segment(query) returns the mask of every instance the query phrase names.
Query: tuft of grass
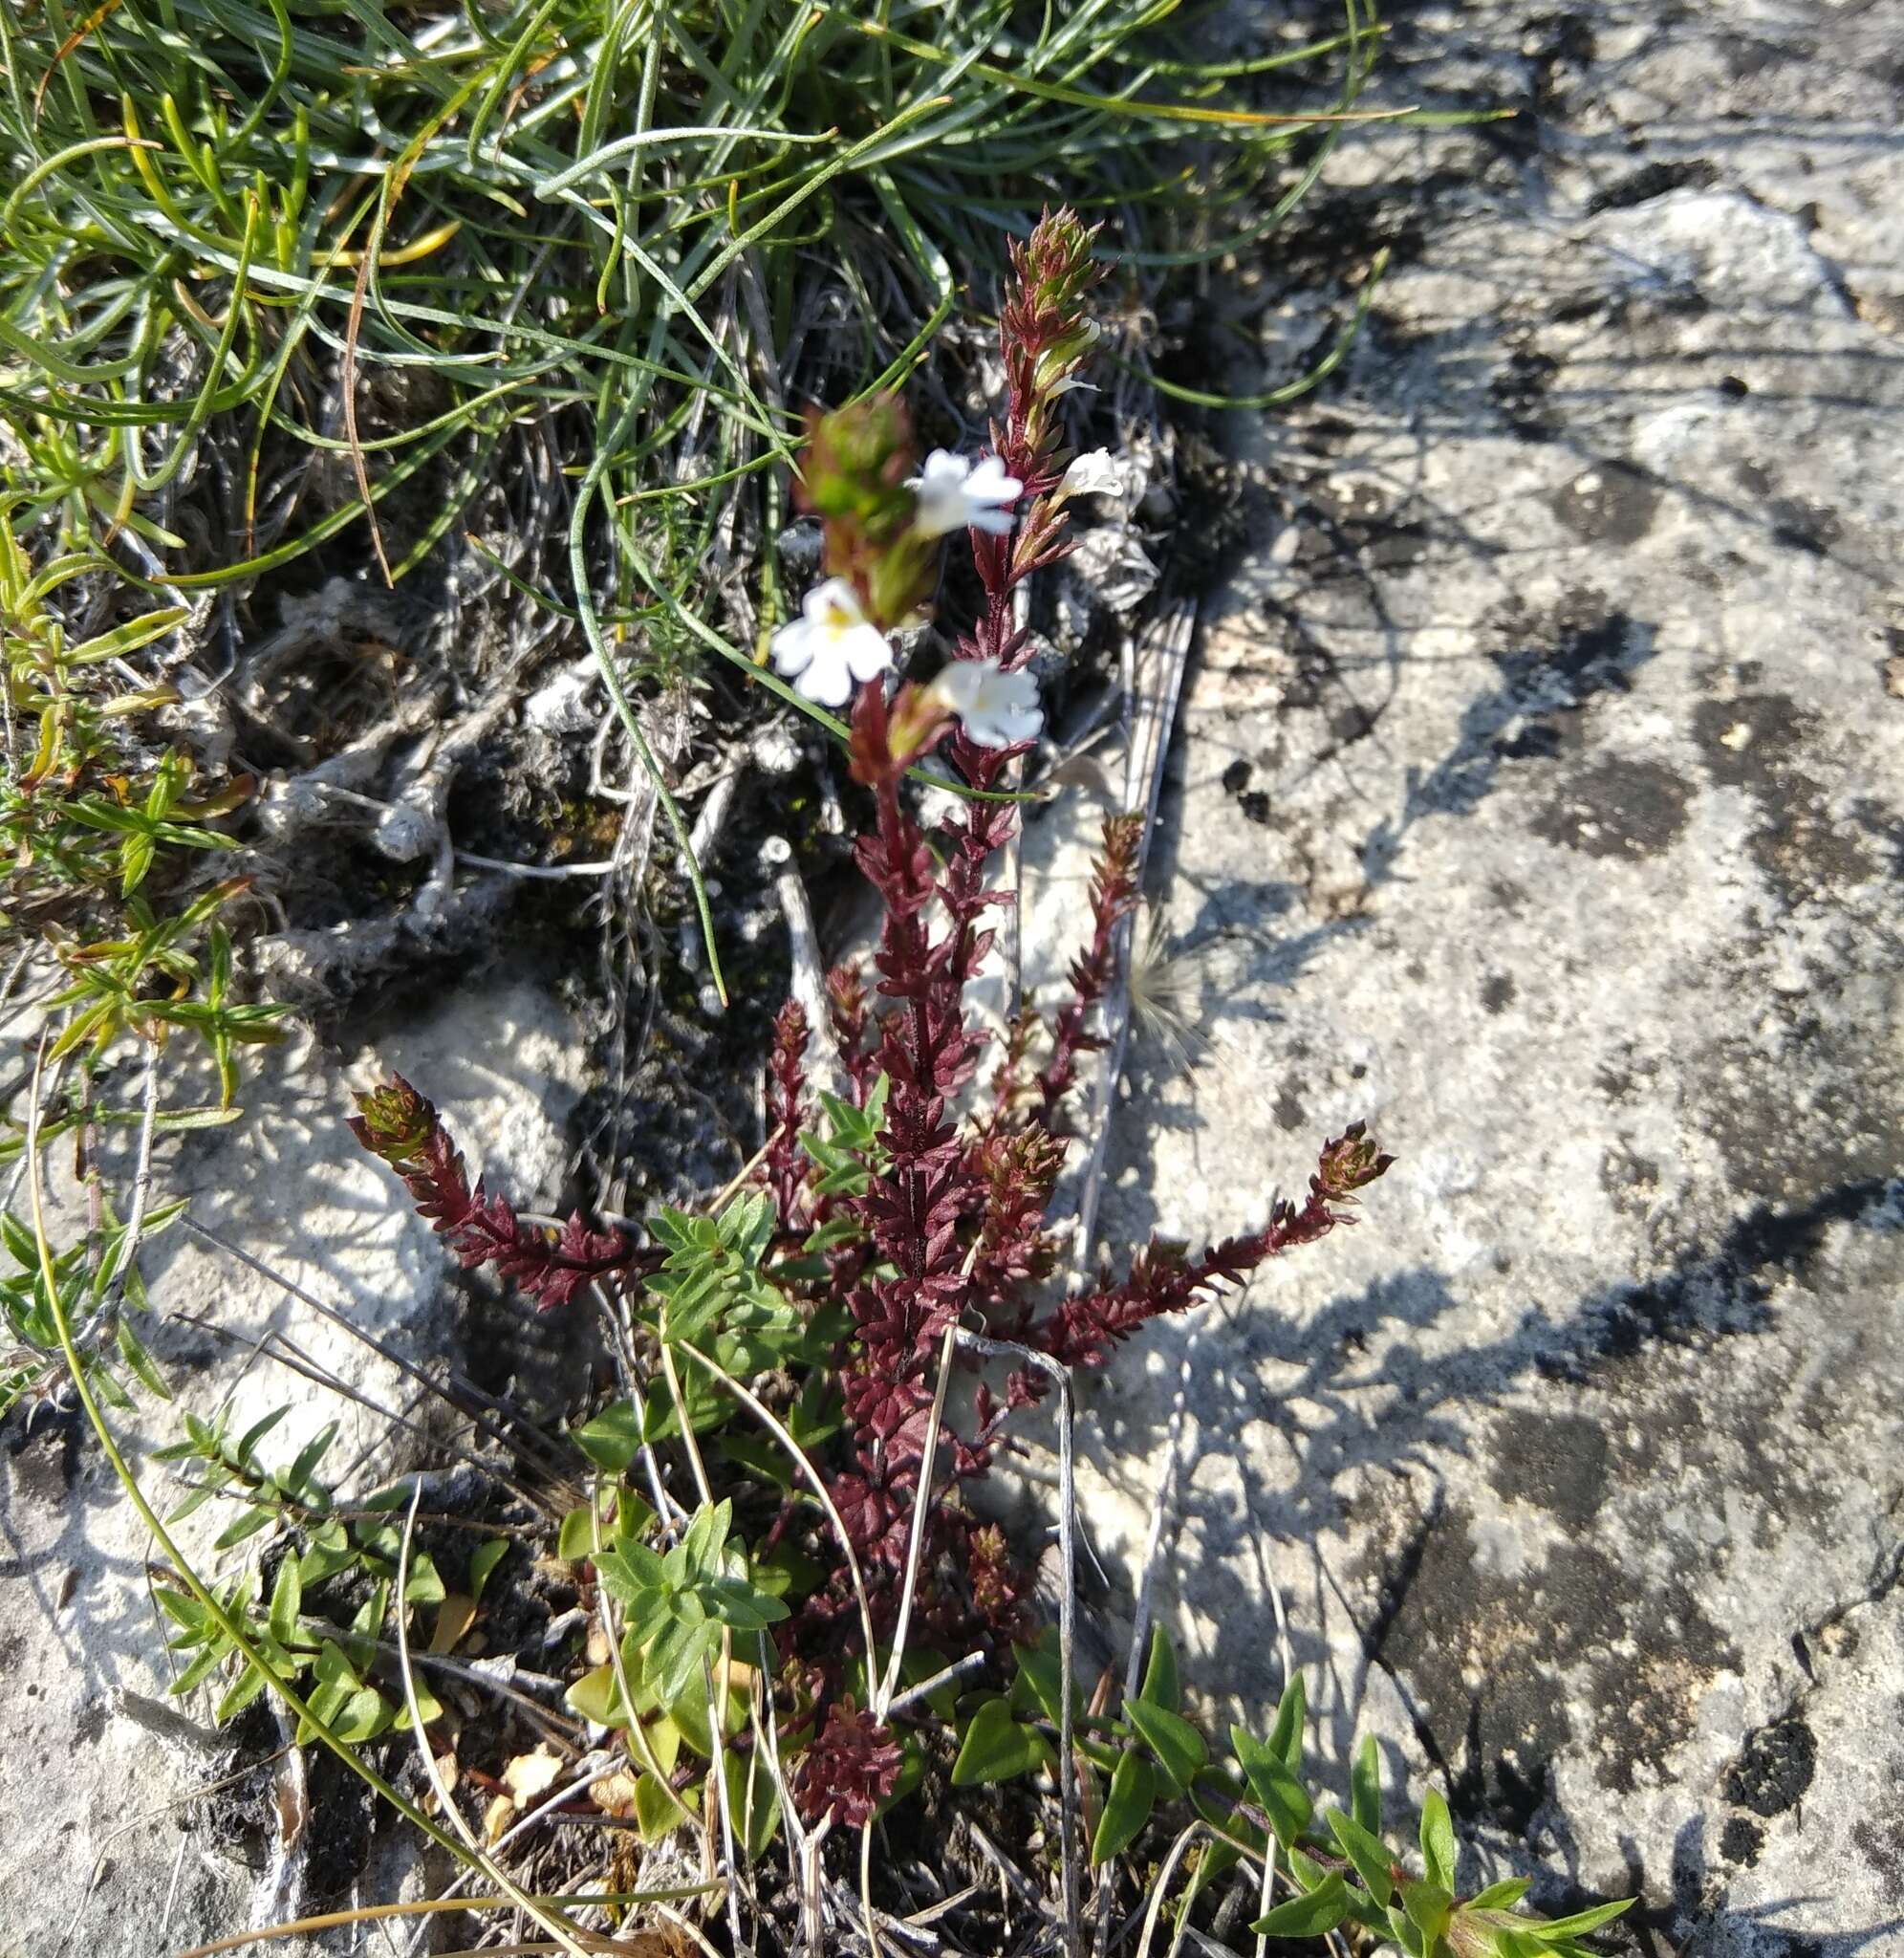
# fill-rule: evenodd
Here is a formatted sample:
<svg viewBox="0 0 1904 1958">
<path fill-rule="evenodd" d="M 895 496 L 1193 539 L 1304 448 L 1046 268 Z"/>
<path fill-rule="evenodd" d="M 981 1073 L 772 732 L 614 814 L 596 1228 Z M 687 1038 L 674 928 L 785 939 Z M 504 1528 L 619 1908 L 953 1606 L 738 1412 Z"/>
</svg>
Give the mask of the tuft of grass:
<svg viewBox="0 0 1904 1958">
<path fill-rule="evenodd" d="M 97 562 L 81 598 L 109 577 L 213 607 L 227 650 L 265 590 L 371 562 L 390 584 L 414 577 L 456 606 L 481 586 L 517 650 L 578 623 L 684 863 L 722 996 L 711 917 L 683 820 L 638 713 L 642 689 L 689 685 L 711 655 L 840 732 L 762 668 L 767 637 L 788 609 L 776 570 L 799 406 L 897 382 L 1044 204 L 1061 200 L 1108 222 L 1103 242 L 1140 285 L 1250 245 L 1282 222 L 1351 121 L 1381 37 L 1372 0 L 1344 0 L 1340 28 L 1251 59 L 1192 60 L 1207 11 L 1170 0 L 535 0 L 397 8 L 379 0 L 50 0 L 0 19 L 0 490 L 36 558 L 81 552 Z"/>
<path fill-rule="evenodd" d="M 1113 217 L 1117 250 L 1153 267 L 1202 260 L 1265 233 L 1315 169 L 1366 76 L 1378 33 L 1365 0 L 1348 0 L 1342 31 L 1253 63 L 1184 62 L 1185 11 L 1171 0 L 1071 0 L 1043 9 L 890 0 L 875 11 L 817 0 L 552 0 L 413 11 L 364 0 L 128 0 L 84 11 L 48 0 L 40 22 L 0 14 L 0 151 L 11 190 L 0 207 L 0 410 L 12 436 L 3 478 L 29 516 L 172 592 L 228 591 L 290 566 L 356 527 L 394 582 L 457 533 L 486 485 L 519 484 L 507 534 L 485 540 L 527 590 L 575 608 L 621 645 L 632 622 L 664 665 L 682 649 L 679 609 L 723 610 L 744 655 L 780 609 L 772 556 L 798 401 L 845 398 L 907 371 L 971 277 L 1054 195 Z M 1282 116 L 1239 105 L 1239 96 L 1276 70 L 1334 76 L 1314 112 Z M 760 589 L 711 595 L 723 569 L 752 564 Z M 549 549 L 573 521 L 587 548 L 566 568 Z M 1286 183 L 1290 146 L 1307 138 L 1305 168 Z"/>
</svg>

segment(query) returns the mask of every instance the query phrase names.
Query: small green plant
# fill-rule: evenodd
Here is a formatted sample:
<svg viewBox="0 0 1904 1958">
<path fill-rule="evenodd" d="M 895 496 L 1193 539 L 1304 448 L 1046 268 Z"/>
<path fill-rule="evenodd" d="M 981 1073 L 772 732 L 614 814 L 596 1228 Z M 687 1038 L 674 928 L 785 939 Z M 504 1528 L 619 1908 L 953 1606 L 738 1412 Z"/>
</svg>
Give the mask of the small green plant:
<svg viewBox="0 0 1904 1958">
<path fill-rule="evenodd" d="M 1169 1900 L 1168 1880 L 1180 1861 L 1189 1863 L 1175 1908 L 1178 1938 L 1201 1896 L 1240 1864 L 1259 1872 L 1264 1905 L 1249 1927 L 1256 1936 L 1315 1940 L 1346 1927 L 1371 1949 L 1385 1945 L 1420 1958 L 1597 1958 L 1583 1939 L 1625 1912 L 1632 1900 L 1611 1902 L 1561 1919 L 1544 1919 L 1519 1908 L 1531 1881 L 1512 1878 L 1463 1894 L 1457 1886 L 1459 1846 L 1445 1799 L 1430 1787 L 1421 1799 L 1418 1875 L 1382 1838 L 1381 1756 L 1372 1734 L 1353 1751 L 1348 1807 L 1321 1808 L 1305 1776 L 1307 1700 L 1303 1674 L 1290 1677 L 1266 1738 L 1233 1725 L 1226 1754 L 1184 1712 L 1177 1655 L 1166 1632 L 1155 1631 L 1141 1686 L 1115 1713 L 1090 1711 L 1079 1697 L 1071 1709 L 1092 1829 L 1089 1860 L 1096 1868 L 1115 1861 L 1171 1809 L 1191 1817 L 1151 1895 L 1152 1920 Z M 953 1785 L 981 1785 L 1049 1766 L 1059 1719 L 1059 1664 L 1049 1641 L 1014 1648 L 1016 1674 L 1009 1693 L 984 1700 L 967 1719 Z M 1289 1895 L 1269 1903 L 1279 1875 Z"/>
<path fill-rule="evenodd" d="M 140 673 L 133 659 L 180 627 L 179 608 L 149 609 L 81 637 L 61 611 L 111 610 L 125 588 L 110 565 L 85 551 L 54 555 L 37 569 L 11 527 L 11 508 L 0 508 L 0 641 L 8 766 L 0 789 L 0 847 L 6 854 L 0 922 L 17 947 L 9 982 L 33 989 L 51 1082 L 38 1140 L 75 1136 L 97 1202 L 88 1237 L 56 1254 L 52 1267 L 103 1395 L 122 1397 L 104 1357 L 116 1350 L 133 1376 L 159 1393 L 164 1385 L 125 1312 L 147 1309 L 134 1256 L 141 1237 L 162 1228 L 177 1207 L 149 1208 L 142 1173 L 119 1218 L 97 1168 L 100 1138 L 110 1130 L 139 1127 L 143 1164 L 154 1131 L 217 1124 L 233 1117 L 240 1047 L 280 1039 L 280 1007 L 238 998 L 232 941 L 219 915 L 249 887 L 244 877 L 203 883 L 199 868 L 234 849 L 234 838 L 209 825 L 246 802 L 252 787 L 243 776 L 195 795 L 193 764 L 180 748 L 147 739 L 148 723 L 179 699 L 168 684 Z M 65 1371 L 30 1232 L 9 1216 L 5 1243 L 17 1270 L 0 1281 L 13 1350 L 0 1370 L 0 1416 L 20 1397 L 56 1389 Z M 213 1061 L 220 1088 L 217 1106 L 166 1107 L 156 1072 L 173 1036 L 198 1043 Z M 137 1106 L 109 1099 L 118 1057 L 129 1047 L 145 1055 L 149 1090 Z M 0 1139 L 0 1163 L 19 1157 L 25 1131 L 11 1115 Z"/>
<path fill-rule="evenodd" d="M 262 1564 L 250 1563 L 218 1594 L 223 1612 L 266 1664 L 266 1672 L 249 1661 L 239 1642 L 179 1577 L 156 1581 L 155 1597 L 178 1628 L 169 1647 L 186 1659 L 170 1690 L 181 1695 L 221 1671 L 227 1682 L 213 1717 L 223 1725 L 263 1693 L 271 1679 L 302 1685 L 313 1712 L 348 1743 L 362 1744 L 412 1725 L 392 1650 L 379 1643 L 393 1611 L 453 1608 L 452 1630 L 478 1604 L 510 1539 L 485 1537 L 471 1546 L 464 1586 L 452 1595 L 427 1551 L 403 1556 L 401 1515 L 409 1491 L 400 1486 L 370 1495 L 344 1514 L 318 1471 L 337 1431 L 328 1424 L 280 1470 L 265 1467 L 259 1448 L 291 1410 L 280 1405 L 234 1439 L 224 1415 L 209 1423 L 184 1410 L 183 1441 L 152 1451 L 152 1461 L 187 1467 L 180 1476 L 189 1490 L 165 1518 L 169 1529 L 216 1498 L 237 1512 L 213 1541 L 214 1552 L 227 1551 L 269 1530 L 274 1534 L 274 1573 L 267 1599 L 261 1592 Z M 441 1715 L 440 1703 L 420 1686 L 425 1719 Z M 347 1627 L 329 1615 L 338 1608 L 351 1613 Z M 300 1740 L 316 1730 L 307 1720 Z"/>
</svg>

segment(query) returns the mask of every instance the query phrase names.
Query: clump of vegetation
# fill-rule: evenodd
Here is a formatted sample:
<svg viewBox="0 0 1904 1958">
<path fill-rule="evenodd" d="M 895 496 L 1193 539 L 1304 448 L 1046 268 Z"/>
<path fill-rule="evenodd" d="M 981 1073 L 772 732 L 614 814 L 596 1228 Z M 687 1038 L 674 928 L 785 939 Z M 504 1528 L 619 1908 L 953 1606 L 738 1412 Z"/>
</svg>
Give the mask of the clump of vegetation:
<svg viewBox="0 0 1904 1958">
<path fill-rule="evenodd" d="M 1386 1940 L 1417 1958 L 1577 1958 L 1617 1904 L 1554 1922 L 1530 1915 L 1515 1882 L 1460 1893 L 1446 1808 L 1424 1802 L 1418 1870 L 1385 1843 L 1374 1751 L 1357 1754 L 1347 1808 L 1321 1814 L 1303 1767 L 1304 1684 L 1292 1678 L 1266 1739 L 1238 1727 L 1223 1751 L 1192 1719 L 1168 1635 L 1141 1627 L 1124 1686 L 1076 1677 L 1071 1381 L 1145 1327 L 1331 1233 L 1390 1163 L 1358 1124 L 1320 1145 L 1304 1200 L 1251 1205 L 1240 1234 L 1201 1251 L 1155 1241 L 1093 1282 L 1066 1283 L 1054 1207 L 1139 898 L 1143 815 L 1110 821 L 1068 999 L 1048 1026 L 1028 1007 L 992 1044 L 967 1008 L 971 984 L 994 967 L 1026 774 L 1044 719 L 1022 601 L 1112 462 L 1069 452 L 1109 240 L 1068 210 L 1032 224 L 1064 156 L 1067 192 L 1122 228 L 1113 352 L 1142 372 L 1142 272 L 1203 262 L 1265 237 L 1313 179 L 1367 76 L 1376 26 L 1350 0 L 1342 33 L 1242 63 L 1192 62 L 1169 0 L 971 9 L 523 1 L 494 11 L 127 0 L 35 27 L 0 11 L 0 613 L 5 613 L 11 974 L 48 1027 L 11 1150 L 30 1183 L 31 1224 L 10 1216 L 1 1399 L 76 1397 L 149 1528 L 181 1693 L 215 1686 L 215 1719 L 235 1731 L 275 1704 L 290 1746 L 323 1744 L 489 1893 L 442 1907 L 519 1910 L 560 1950 L 603 1949 L 602 1931 L 669 1920 L 705 1950 L 887 1949 L 907 1898 L 874 1845 L 983 1812 L 1014 1897 L 1071 1953 L 1138 1910 L 1142 1942 L 1256 1938 Z M 790 1003 L 775 1021 L 762 1150 L 728 1191 L 642 1221 L 543 1223 L 470 1176 L 434 1107 L 400 1077 L 362 1096 L 355 1123 L 466 1270 L 488 1269 L 546 1312 L 596 1315 L 618 1383 L 559 1447 L 494 1403 L 454 1479 L 411 1475 L 352 1505 L 324 1478 L 330 1430 L 272 1468 L 273 1414 L 241 1433 L 188 1414 L 168 1463 L 181 1499 L 162 1520 L 111 1434 L 120 1369 L 166 1392 L 136 1332 L 139 1241 L 178 1212 L 149 1201 L 154 1136 L 231 1117 L 239 1048 L 276 1037 L 281 1007 L 246 999 L 231 925 L 249 880 L 217 875 L 257 784 L 192 746 L 176 672 L 212 642 L 240 672 L 265 598 L 362 611 L 365 548 L 387 582 L 424 581 L 448 634 L 482 614 L 468 670 L 507 704 L 567 638 L 585 648 L 682 853 L 720 987 L 710 911 L 650 708 L 705 683 L 708 658 L 797 707 L 844 744 L 864 823 L 855 859 L 881 906 L 872 963 L 830 974 L 824 1025 Z M 942 372 L 920 417 L 955 446 L 924 452 L 898 395 L 1008 235 L 990 446 L 977 461 Z M 1028 1554 L 976 1500 L 1001 1448 L 1053 1416 L 1060 1458 L 1058 1609 L 1045 1623 Z M 628 1847 L 573 1860 L 552 1896 L 528 1891 L 502 1851 L 553 1810 L 622 1823 Z M 888 690 L 896 636 L 925 621 L 942 589 L 971 608 L 935 676 Z M 92 1211 L 80 1243 L 51 1243 L 42 1183 L 57 1137 L 74 1136 Z M 1004 1948 L 1004 1911 L 981 1864 L 930 1906 L 973 1949 Z M 217 1105 L 172 1107 L 160 1059 L 194 1036 L 216 1071 Z M 1217 94 L 1275 79 L 1334 74 L 1330 107 L 1236 107 Z M 783 592 L 779 541 L 795 509 L 818 520 L 812 589 Z M 210 1505 L 233 1574 L 201 1577 L 178 1526 Z M 249 732 L 308 763 L 339 741 L 255 711 Z M 99 1135 L 138 1129 L 129 1201 L 102 1185 Z M 323 792 L 399 817 L 400 806 L 333 781 Z M 453 856 L 436 810 L 419 852 Z M 143 1057 L 135 1099 L 115 1063 Z"/>
<path fill-rule="evenodd" d="M 803 404 L 891 386 L 922 360 L 962 298 L 1055 190 L 1115 217 L 1135 281 L 1246 248 L 1280 222 L 1352 116 L 1379 37 L 1371 9 L 1347 0 L 1341 30 L 1242 62 L 1186 59 L 1183 9 L 1153 0 L 1074 0 L 1051 8 L 755 4 L 517 0 L 501 9 L 255 8 L 241 0 L 130 1 L 0 18 L 0 476 L 35 556 L 87 552 L 175 604 L 207 598 L 206 625 L 228 660 L 276 599 L 304 603 L 328 575 L 422 587 L 436 619 L 419 629 L 465 686 L 502 674 L 513 689 L 573 630 L 598 657 L 633 768 L 646 772 L 702 906 L 717 990 L 721 968 L 676 789 L 682 772 L 642 700 L 703 688 L 706 663 L 771 686 L 754 662 L 788 611 L 776 550 Z M 1128 359 L 1145 368 L 1143 285 L 1130 285 Z"/>
<path fill-rule="evenodd" d="M 526 1226 L 504 1198 L 474 1187 L 430 1103 L 400 1078 L 360 1098 L 357 1138 L 392 1165 L 463 1263 L 501 1270 L 548 1310 L 570 1308 L 586 1286 L 607 1315 L 626 1390 L 576 1433 L 604 1478 L 567 1529 L 611 1635 L 608 1654 L 568 1689 L 570 1708 L 624 1743 L 633 1816 L 653 1840 L 699 1826 L 724 1874 L 732 1946 L 830 1948 L 825 1843 L 834 1829 L 860 1832 L 861 1930 L 878 1949 L 874 1827 L 921 1791 L 943 1817 L 964 1791 L 1041 1775 L 1055 1783 L 1056 1830 L 1036 1795 L 1018 1810 L 1019 1848 L 1063 1948 L 1081 1949 L 1084 1867 L 1103 1872 L 1097 1913 L 1149 1899 L 1145 1949 L 1170 1899 L 1179 1935 L 1226 1878 L 1255 1886 L 1254 1935 L 1319 1939 L 1348 1925 L 1414 1954 L 1575 1957 L 1618 1904 L 1555 1922 L 1518 1910 L 1524 1882 L 1460 1894 L 1446 1805 L 1426 1802 L 1418 1874 L 1383 1843 L 1375 1754 L 1359 1755 L 1351 1807 L 1321 1817 L 1303 1775 L 1304 1687 L 1293 1678 L 1266 1741 L 1239 1727 L 1223 1759 L 1186 1715 L 1172 1643 L 1158 1632 L 1141 1683 L 1087 1695 L 1073 1674 L 1069 1381 L 1145 1324 L 1331 1232 L 1390 1164 L 1358 1125 L 1322 1147 L 1305 1204 L 1277 1203 L 1265 1225 L 1198 1254 L 1154 1241 L 1116 1277 L 1063 1294 L 1049 1210 L 1068 1144 L 1067 1112 L 1134 899 L 1135 823 L 1114 818 L 1093 888 L 1093 929 L 1054 1024 L 1022 1012 L 983 1090 L 973 1093 L 986 1044 L 964 1001 L 994 946 L 985 919 L 1016 895 L 988 875 L 1018 823 L 1010 782 L 1040 727 L 1011 591 L 1066 554 L 1069 495 L 1094 473 L 1063 450 L 1053 409 L 1090 353 L 1090 233 L 1066 212 L 1042 222 L 1015 260 L 1000 331 L 1008 399 L 984 463 L 919 468 L 898 402 L 881 400 L 819 421 L 808 447 L 807 496 L 826 515 L 826 599 L 775 645 L 799 678 L 836 657 L 857 682 L 849 751 L 874 809 L 856 859 L 882 903 L 873 997 L 851 966 L 832 974 L 826 1038 L 792 1006 L 779 1020 L 759 1186 L 701 1215 L 662 1210 L 646 1232 Z M 1059 1624 L 1039 1626 L 1027 1568 L 970 1499 L 1006 1435 L 1056 1388 L 1065 1465 L 1058 1525 L 1066 1560 Z M 920 614 L 937 578 L 937 534 L 965 529 L 983 602 L 938 678 L 886 696 L 877 646 Z M 908 807 L 907 776 L 932 760 L 962 800 L 930 836 Z M 783 1831 L 801 1881 L 778 1917 L 758 1870 Z M 1005 1362 L 1002 1397 L 979 1377 L 963 1425 L 947 1407 L 954 1370 Z M 1159 1867 L 1140 1853 L 1146 1831 L 1167 1821 L 1181 1829 Z"/>
<path fill-rule="evenodd" d="M 0 895 L 0 926 L 13 943 L 2 1004 L 19 994 L 48 1029 L 39 1143 L 74 1135 L 94 1199 L 90 1236 L 54 1257 L 57 1283 L 75 1288 L 82 1330 L 79 1350 L 100 1391 L 123 1399 L 108 1355 L 155 1390 L 163 1386 L 123 1306 L 146 1307 L 134 1257 L 141 1236 L 170 1222 L 178 1207 L 148 1207 L 147 1168 L 154 1133 L 232 1120 L 239 1049 L 279 1038 L 279 1008 L 237 997 L 232 942 L 221 914 L 248 889 L 248 879 L 214 877 L 235 838 L 211 825 L 247 801 L 252 785 L 240 775 L 202 792 L 189 755 L 148 737 L 151 719 L 180 698 L 174 688 L 132 663 L 183 621 L 179 608 L 145 609 L 75 632 L 56 609 L 61 591 L 91 582 L 97 599 L 101 559 L 83 551 L 57 556 L 36 571 L 0 506 L 0 636 L 7 767 L 0 788 L 0 843 L 8 865 Z M 12 1348 L 0 1365 L 0 1417 L 18 1401 L 58 1389 L 66 1371 L 30 1234 L 8 1215 L 8 1248 L 17 1269 L 0 1282 Z M 216 1066 L 216 1105 L 168 1106 L 160 1069 L 168 1041 L 201 1044 Z M 97 1155 L 102 1130 L 137 1124 L 141 1171 L 123 1220 L 97 1181 Z M 134 1099 L 113 1081 L 112 1062 L 128 1047 L 144 1053 L 145 1089 Z M 17 1164 L 25 1138 L 12 1119 L 0 1139 L 0 1163 Z"/>
</svg>

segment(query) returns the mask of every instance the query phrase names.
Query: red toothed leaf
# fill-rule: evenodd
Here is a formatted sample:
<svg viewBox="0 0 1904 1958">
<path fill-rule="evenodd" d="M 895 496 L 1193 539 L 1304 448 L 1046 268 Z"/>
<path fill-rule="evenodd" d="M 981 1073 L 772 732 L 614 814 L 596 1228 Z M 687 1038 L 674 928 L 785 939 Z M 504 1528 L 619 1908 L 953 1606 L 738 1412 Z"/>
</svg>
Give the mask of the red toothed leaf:
<svg viewBox="0 0 1904 1958">
<path fill-rule="evenodd" d="M 796 1773 L 794 1798 L 806 1821 L 816 1825 L 831 1814 L 836 1823 L 852 1831 L 872 1820 L 881 1800 L 894 1790 L 902 1763 L 902 1751 L 887 1728 L 855 1705 L 851 1695 L 843 1695 L 830 1709 L 826 1725 L 801 1757 Z"/>
</svg>

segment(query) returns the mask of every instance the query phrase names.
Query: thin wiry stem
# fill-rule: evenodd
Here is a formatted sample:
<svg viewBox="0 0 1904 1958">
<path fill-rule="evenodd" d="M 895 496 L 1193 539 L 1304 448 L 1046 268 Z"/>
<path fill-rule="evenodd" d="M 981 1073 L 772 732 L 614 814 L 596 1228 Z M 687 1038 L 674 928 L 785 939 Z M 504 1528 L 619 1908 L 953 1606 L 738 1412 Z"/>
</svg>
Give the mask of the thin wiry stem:
<svg viewBox="0 0 1904 1958">
<path fill-rule="evenodd" d="M 1059 1535 L 1061 1559 L 1060 1635 L 1060 1724 L 1061 1877 L 1066 1949 L 1075 1955 L 1081 1948 L 1078 1802 L 1073 1711 L 1076 1596 L 1076 1532 L 1073 1448 L 1074 1407 L 1070 1370 L 1050 1356 L 1016 1342 L 994 1339 L 960 1330 L 959 1345 L 983 1358 L 1014 1358 L 1042 1371 L 1056 1388 L 1059 1404 Z"/>
<path fill-rule="evenodd" d="M 560 1915 L 532 1901 L 485 1849 L 455 1803 L 429 1745 L 408 1645 L 406 1595 L 410 1554 L 422 1490 L 414 1489 L 400 1544 L 395 1587 L 396 1624 L 400 1678 L 421 1766 L 444 1814 L 461 1837 L 471 1857 L 497 1886 L 574 1958 L 585 1958 L 584 1948 Z"/>
<path fill-rule="evenodd" d="M 872 1710 L 876 1718 L 883 1721 L 899 1682 L 908 1628 L 914 1603 L 926 1521 L 932 1506 L 936 1460 L 958 1328 L 948 1324 L 941 1345 L 937 1381 L 918 1473 L 899 1608 L 888 1664 L 876 1694 Z M 976 1255 L 976 1248 L 965 1263 L 968 1275 Z"/>
</svg>

